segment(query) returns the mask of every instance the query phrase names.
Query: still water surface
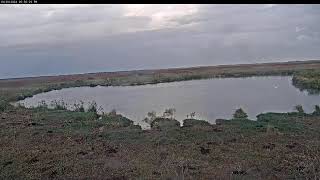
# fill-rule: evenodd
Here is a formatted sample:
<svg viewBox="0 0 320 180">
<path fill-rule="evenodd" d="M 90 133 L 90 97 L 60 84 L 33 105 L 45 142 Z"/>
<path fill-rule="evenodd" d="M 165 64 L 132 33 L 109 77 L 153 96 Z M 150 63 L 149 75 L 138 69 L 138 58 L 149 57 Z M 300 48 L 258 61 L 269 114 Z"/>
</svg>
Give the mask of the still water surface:
<svg viewBox="0 0 320 180">
<path fill-rule="evenodd" d="M 159 115 L 167 108 L 172 107 L 176 109 L 175 117 L 180 121 L 187 117 L 186 115 L 196 111 L 196 117 L 214 123 L 216 118 L 231 118 L 233 113 L 237 108 L 242 107 L 248 114 L 250 118 L 255 119 L 256 115 L 262 112 L 284 112 L 293 111 L 294 106 L 298 104 L 302 104 L 306 112 L 311 112 L 315 104 L 320 104 L 320 95 L 309 95 L 305 92 L 301 92 L 291 84 L 291 77 L 252 77 L 248 78 L 231 78 L 221 79 L 199 80 L 168 83 L 164 83 L 153 85 L 110 87 L 83 87 L 62 89 L 36 95 L 19 102 L 28 107 L 37 106 L 40 101 L 45 100 L 49 105 L 52 100 L 63 100 L 70 105 L 82 101 L 86 104 L 92 101 L 96 101 L 98 105 L 102 107 L 104 112 L 109 112 L 113 109 L 136 122 L 136 124 L 145 125 L 142 121 L 146 116 L 147 112 L 152 111 L 156 111 Z"/>
</svg>

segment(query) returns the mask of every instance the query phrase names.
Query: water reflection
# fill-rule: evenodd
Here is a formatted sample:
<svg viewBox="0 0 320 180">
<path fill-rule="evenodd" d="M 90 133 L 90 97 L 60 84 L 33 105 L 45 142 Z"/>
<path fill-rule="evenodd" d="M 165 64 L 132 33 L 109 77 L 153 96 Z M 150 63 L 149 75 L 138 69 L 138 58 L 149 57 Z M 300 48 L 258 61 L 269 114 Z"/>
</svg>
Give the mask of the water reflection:
<svg viewBox="0 0 320 180">
<path fill-rule="evenodd" d="M 152 85 L 117 87 L 89 87 L 71 88 L 53 91 L 36 95 L 21 101 L 26 107 L 37 106 L 41 100 L 46 101 L 49 105 L 52 100 L 63 100 L 69 104 L 73 104 L 82 101 L 86 104 L 92 101 L 96 101 L 98 105 L 102 107 L 104 112 L 109 112 L 114 109 L 143 126 L 145 125 L 142 121 L 150 111 L 155 111 L 159 114 L 163 112 L 166 108 L 172 107 L 176 109 L 175 117 L 180 121 L 186 118 L 186 116 L 192 112 L 196 112 L 196 118 L 205 119 L 212 123 L 218 118 L 231 118 L 233 113 L 237 108 L 242 107 L 248 114 L 250 118 L 255 119 L 256 115 L 262 112 L 285 112 L 292 111 L 294 106 L 298 104 L 302 104 L 306 112 L 311 112 L 315 104 L 320 104 L 320 96 L 316 95 L 311 95 L 294 87 L 291 82 L 291 77 L 251 77 L 249 78 L 235 78 L 217 79 L 164 83 Z"/>
</svg>

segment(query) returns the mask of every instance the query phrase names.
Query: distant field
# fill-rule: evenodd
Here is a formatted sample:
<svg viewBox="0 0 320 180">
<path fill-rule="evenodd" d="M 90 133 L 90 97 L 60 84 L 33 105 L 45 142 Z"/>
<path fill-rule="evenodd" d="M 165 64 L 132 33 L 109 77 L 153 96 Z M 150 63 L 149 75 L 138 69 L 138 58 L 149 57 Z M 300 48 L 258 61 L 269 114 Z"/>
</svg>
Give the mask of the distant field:
<svg viewBox="0 0 320 180">
<path fill-rule="evenodd" d="M 184 68 L 158 69 L 150 70 L 118 71 L 120 72 L 106 72 L 53 76 L 29 77 L 24 78 L 6 79 L 0 80 L 0 97 L 13 101 L 23 99 L 38 93 L 45 92 L 56 89 L 84 86 L 95 86 L 99 85 L 106 86 L 120 86 L 133 85 L 152 84 L 164 82 L 182 81 L 185 80 L 200 79 L 224 77 L 242 77 L 253 76 L 276 75 L 291 75 L 296 72 L 304 70 L 313 70 L 320 69 L 320 60 L 311 60 L 309 61 L 300 61 L 284 62 L 270 63 L 248 64 L 228 65 L 208 66 Z"/>
<path fill-rule="evenodd" d="M 138 76 L 149 76 L 157 74 L 170 76 L 171 75 L 186 75 L 190 74 L 213 75 L 227 75 L 241 73 L 252 73 L 289 72 L 297 70 L 312 69 L 320 69 L 320 60 L 311 60 L 309 61 L 298 61 L 286 62 L 268 63 L 246 64 L 228 65 L 206 66 L 183 68 L 156 69 L 148 70 L 119 71 L 117 72 L 100 72 L 96 73 L 76 74 L 68 75 L 50 76 L 30 77 L 22 78 L 4 79 L 0 79 L 0 87 L 19 87 L 27 85 L 37 84 L 44 83 L 60 83 L 69 81 L 84 80 L 92 81 L 95 80 L 99 80 L 108 78 Z"/>
</svg>

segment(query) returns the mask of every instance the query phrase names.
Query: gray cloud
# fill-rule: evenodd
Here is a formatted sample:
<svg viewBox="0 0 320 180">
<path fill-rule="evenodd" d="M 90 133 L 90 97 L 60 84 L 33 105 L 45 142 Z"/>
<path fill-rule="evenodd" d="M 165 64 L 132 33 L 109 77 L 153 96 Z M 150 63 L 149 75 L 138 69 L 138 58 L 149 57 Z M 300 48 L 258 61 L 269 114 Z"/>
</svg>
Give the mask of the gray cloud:
<svg viewBox="0 0 320 180">
<path fill-rule="evenodd" d="M 0 78 L 43 75 L 136 69 L 153 68 L 180 67 L 202 65 L 262 62 L 268 61 L 314 59 L 320 57 L 320 5 L 147 5 L 143 6 L 125 5 L 61 5 L 29 6 L 7 5 L 0 7 Z"/>
</svg>

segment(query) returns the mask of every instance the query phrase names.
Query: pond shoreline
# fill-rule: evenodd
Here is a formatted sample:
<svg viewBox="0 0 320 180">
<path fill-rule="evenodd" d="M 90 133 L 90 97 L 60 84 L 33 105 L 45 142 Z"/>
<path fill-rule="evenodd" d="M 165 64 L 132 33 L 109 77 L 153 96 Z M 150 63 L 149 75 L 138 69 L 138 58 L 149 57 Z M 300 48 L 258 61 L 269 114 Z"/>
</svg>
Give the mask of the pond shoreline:
<svg viewBox="0 0 320 180">
<path fill-rule="evenodd" d="M 247 111 L 250 118 L 254 120 L 259 113 L 266 112 L 288 112 L 296 105 L 301 104 L 309 112 L 313 111 L 313 105 L 319 104 L 319 97 L 306 96 L 304 92 L 300 92 L 297 88 L 292 85 L 292 76 L 267 76 L 261 77 L 228 78 L 208 79 L 155 84 L 153 85 L 127 86 L 118 86 L 106 87 L 102 86 L 94 87 L 83 87 L 67 88 L 39 94 L 18 102 L 29 108 L 40 106 L 44 106 L 54 108 L 57 100 L 60 105 L 70 110 L 76 109 L 81 103 L 86 108 L 90 103 L 94 102 L 98 104 L 100 114 L 109 112 L 115 110 L 121 114 L 137 123 L 146 124 L 141 121 L 146 117 L 148 112 L 154 111 L 159 114 L 167 108 L 176 108 L 177 121 L 182 121 L 190 112 L 195 112 L 198 118 L 214 123 L 216 119 L 223 118 L 231 118 L 231 112 L 240 107 Z"/>
<path fill-rule="evenodd" d="M 191 80 L 217 78 L 228 78 L 260 76 L 287 76 L 305 70 L 313 70 L 320 69 L 320 60 L 311 60 L 309 61 L 294 61 L 288 62 L 266 63 L 248 64 L 226 65 L 208 66 L 184 68 L 171 68 L 167 69 L 145 70 L 122 71 L 116 72 L 107 72 L 53 76 L 45 76 L 24 78 L 6 79 L 0 79 L 0 97 L 7 101 L 15 101 L 22 100 L 33 95 L 54 90 L 59 90 L 64 88 L 90 86 L 90 87 L 101 86 L 128 86 L 152 84 Z"/>
</svg>

